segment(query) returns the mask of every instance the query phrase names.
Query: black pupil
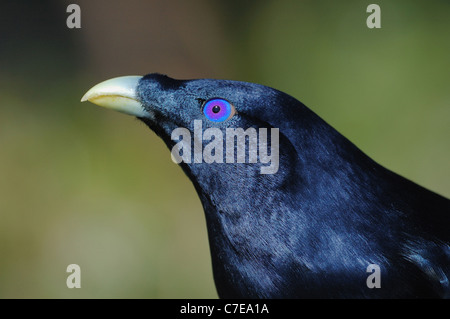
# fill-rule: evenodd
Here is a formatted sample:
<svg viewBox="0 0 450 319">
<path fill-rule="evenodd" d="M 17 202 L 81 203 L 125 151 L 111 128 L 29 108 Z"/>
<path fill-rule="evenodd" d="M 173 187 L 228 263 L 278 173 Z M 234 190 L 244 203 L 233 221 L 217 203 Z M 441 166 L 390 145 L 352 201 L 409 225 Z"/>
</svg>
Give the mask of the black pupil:
<svg viewBox="0 0 450 319">
<path fill-rule="evenodd" d="M 220 106 L 217 105 L 213 106 L 212 111 L 212 112 L 216 114 L 220 112 Z"/>
</svg>

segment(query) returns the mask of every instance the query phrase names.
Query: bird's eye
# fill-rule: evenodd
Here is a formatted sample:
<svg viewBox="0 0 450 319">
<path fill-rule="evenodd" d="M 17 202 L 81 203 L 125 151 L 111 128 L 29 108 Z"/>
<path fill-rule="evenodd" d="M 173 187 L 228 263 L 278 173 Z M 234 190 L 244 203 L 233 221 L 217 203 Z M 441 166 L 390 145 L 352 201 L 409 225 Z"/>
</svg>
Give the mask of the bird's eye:
<svg viewBox="0 0 450 319">
<path fill-rule="evenodd" d="M 203 108 L 203 112 L 207 118 L 211 121 L 216 122 L 222 122 L 232 117 L 236 112 L 234 107 L 231 103 L 226 100 L 218 98 L 210 100 L 206 102 Z"/>
</svg>

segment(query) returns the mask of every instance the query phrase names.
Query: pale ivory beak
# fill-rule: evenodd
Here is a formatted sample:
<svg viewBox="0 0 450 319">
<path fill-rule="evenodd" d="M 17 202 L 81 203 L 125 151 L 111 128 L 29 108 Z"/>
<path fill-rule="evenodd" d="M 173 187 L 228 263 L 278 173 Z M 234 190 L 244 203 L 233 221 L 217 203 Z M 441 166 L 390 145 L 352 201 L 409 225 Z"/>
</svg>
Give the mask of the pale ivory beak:
<svg viewBox="0 0 450 319">
<path fill-rule="evenodd" d="M 123 113 L 139 117 L 145 117 L 150 114 L 143 108 L 142 104 L 138 101 L 136 91 L 139 81 L 143 76 L 123 76 L 121 77 L 113 78 L 100 83 L 96 85 L 86 92 L 80 102 L 89 101 L 100 106 L 115 110 Z"/>
</svg>

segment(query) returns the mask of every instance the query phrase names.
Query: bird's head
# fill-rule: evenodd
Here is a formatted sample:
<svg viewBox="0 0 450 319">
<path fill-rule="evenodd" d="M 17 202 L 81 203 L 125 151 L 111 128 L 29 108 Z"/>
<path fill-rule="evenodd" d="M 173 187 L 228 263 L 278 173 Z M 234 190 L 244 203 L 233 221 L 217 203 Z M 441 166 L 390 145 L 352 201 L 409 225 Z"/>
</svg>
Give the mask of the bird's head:
<svg viewBox="0 0 450 319">
<path fill-rule="evenodd" d="M 261 85 L 237 81 L 205 79 L 193 80 L 176 80 L 161 74 L 149 74 L 145 76 L 127 76 L 111 79 L 95 85 L 83 96 L 82 101 L 88 100 L 99 105 L 138 117 L 162 138 L 171 151 L 173 160 L 180 164 L 195 185 L 202 200 L 206 198 L 221 210 L 227 210 L 235 204 L 236 196 L 255 196 L 251 194 L 266 194 L 271 189 L 283 187 L 286 183 L 292 184 L 296 167 L 299 163 L 296 146 L 297 141 L 292 139 L 292 131 L 298 130 L 298 125 L 304 123 L 305 128 L 310 125 L 311 112 L 299 102 L 288 95 L 274 89 Z M 302 138 L 297 133 L 295 139 Z"/>
</svg>

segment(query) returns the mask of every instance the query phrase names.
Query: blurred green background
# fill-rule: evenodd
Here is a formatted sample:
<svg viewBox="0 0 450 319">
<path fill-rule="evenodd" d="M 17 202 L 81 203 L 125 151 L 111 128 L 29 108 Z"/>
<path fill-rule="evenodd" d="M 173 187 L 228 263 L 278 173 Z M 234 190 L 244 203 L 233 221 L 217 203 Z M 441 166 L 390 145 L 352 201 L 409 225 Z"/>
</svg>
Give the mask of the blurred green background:
<svg viewBox="0 0 450 319">
<path fill-rule="evenodd" d="M 202 207 L 191 183 L 170 159 L 170 153 L 159 139 L 141 123 L 131 117 L 79 101 L 84 92 L 98 82 L 114 76 L 160 72 L 176 78 L 223 78 L 261 83 L 279 89 L 299 99 L 381 164 L 446 197 L 450 196 L 450 4 L 448 0 L 416 1 L 375 1 L 381 8 L 382 29 L 368 29 L 366 8 L 372 1 L 293 1 L 266 0 L 254 1 L 222 0 L 168 1 L 108 0 L 58 1 L 4 0 L 0 8 L 0 298 L 216 298 Z M 81 266 L 81 289 L 68 289 L 66 267 L 73 262 Z M 68 29 L 66 8 L 72 2 L 81 6 L 81 29 Z"/>
</svg>

